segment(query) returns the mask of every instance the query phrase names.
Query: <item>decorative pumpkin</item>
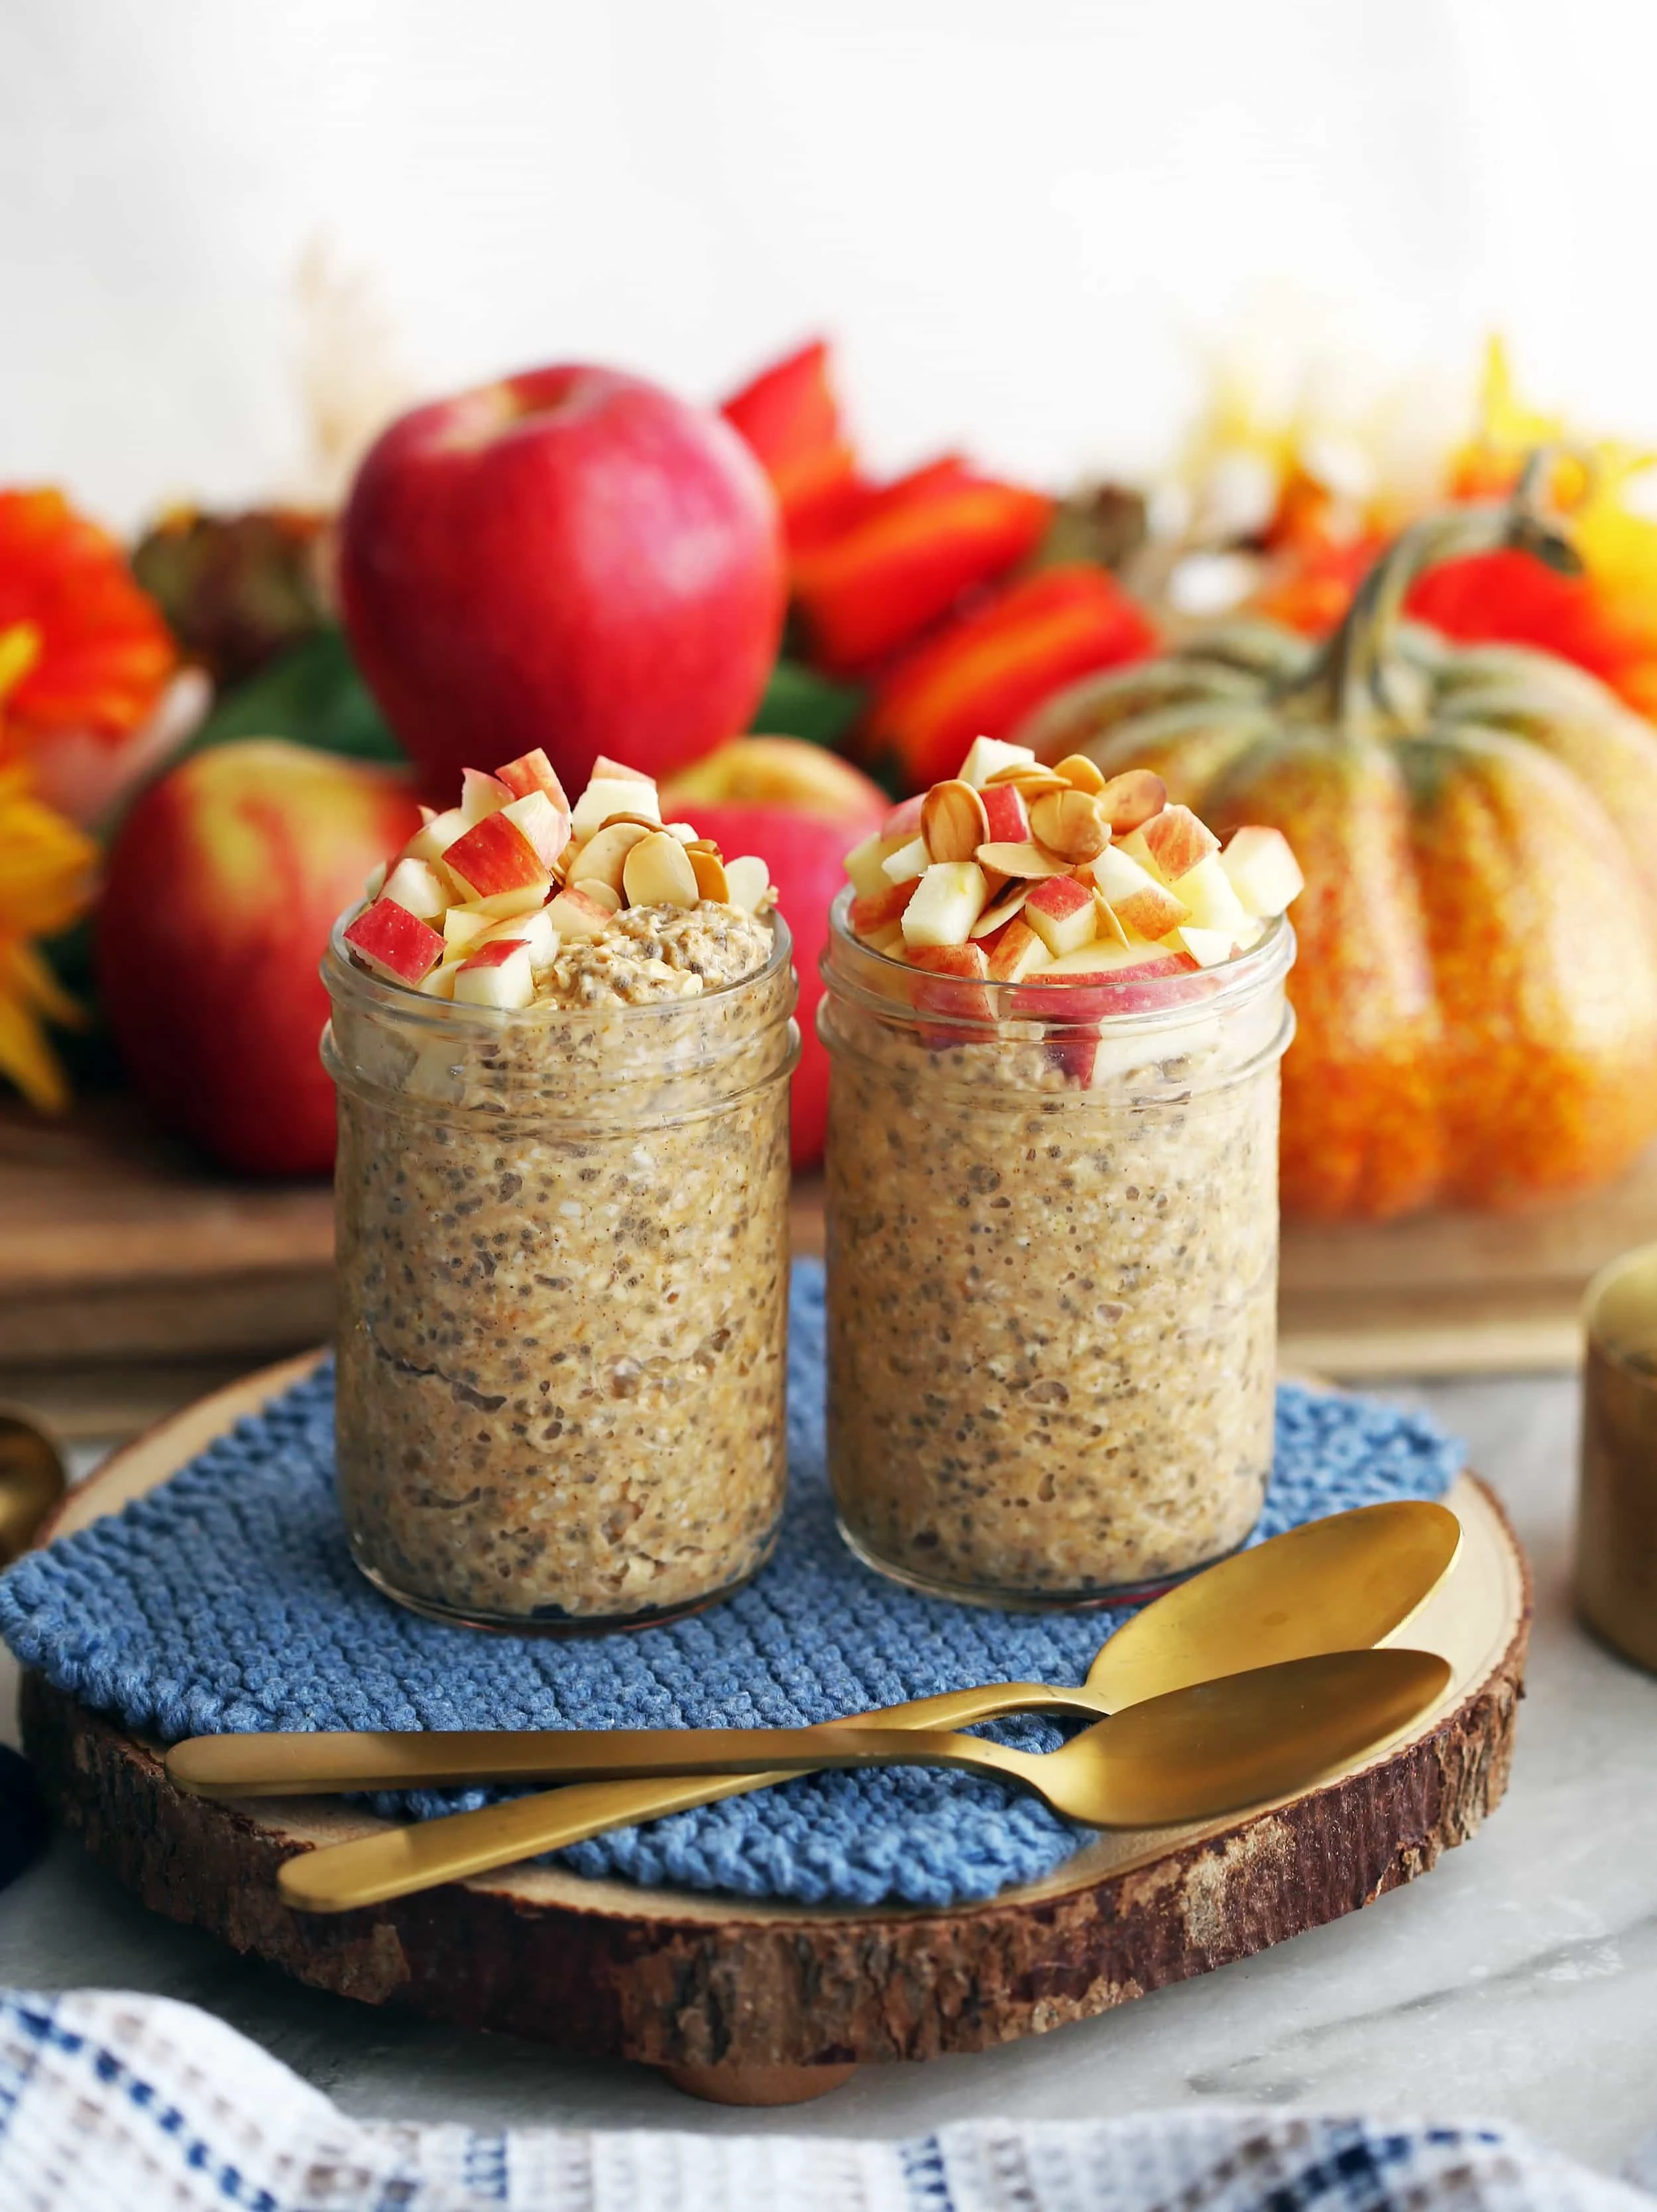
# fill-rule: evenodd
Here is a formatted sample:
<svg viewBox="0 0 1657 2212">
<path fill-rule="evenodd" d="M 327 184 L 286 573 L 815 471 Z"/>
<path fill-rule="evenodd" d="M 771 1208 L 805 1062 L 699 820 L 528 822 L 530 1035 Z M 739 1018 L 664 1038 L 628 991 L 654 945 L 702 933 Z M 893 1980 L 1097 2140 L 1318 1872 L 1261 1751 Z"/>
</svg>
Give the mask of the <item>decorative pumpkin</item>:
<svg viewBox="0 0 1657 2212">
<path fill-rule="evenodd" d="M 1341 628 L 1319 646 L 1261 621 L 1227 625 L 1166 658 L 1083 681 L 1046 703 L 1018 733 L 1047 759 L 1083 750 L 1108 773 L 1146 765 L 1219 831 L 1246 821 L 1276 825 L 1290 838 L 1308 881 L 1294 914 L 1301 954 L 1290 983 L 1300 1031 L 1284 1065 L 1282 1187 L 1285 1211 L 1323 1218 L 1396 1217 L 1437 1202 L 1485 1209 L 1567 1192 L 1612 1177 L 1657 1133 L 1657 733 L 1584 671 L 1536 650 L 1490 646 L 1461 649 L 1400 617 L 1410 585 L 1429 567 L 1496 547 L 1521 547 L 1562 569 L 1575 566 L 1569 543 L 1534 509 L 1539 462 L 1508 504 L 1459 507 L 1407 530 L 1370 571 Z"/>
</svg>

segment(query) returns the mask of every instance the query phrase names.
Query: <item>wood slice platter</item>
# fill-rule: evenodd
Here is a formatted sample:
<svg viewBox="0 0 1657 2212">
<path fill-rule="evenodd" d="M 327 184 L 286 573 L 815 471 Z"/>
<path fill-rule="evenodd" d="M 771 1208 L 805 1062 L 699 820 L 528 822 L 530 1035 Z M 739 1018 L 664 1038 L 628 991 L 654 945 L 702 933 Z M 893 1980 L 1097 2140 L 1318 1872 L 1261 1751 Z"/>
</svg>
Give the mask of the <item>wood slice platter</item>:
<svg viewBox="0 0 1657 2212">
<path fill-rule="evenodd" d="M 244 1370 L 250 1361 L 294 1351 L 327 1336 L 332 1315 L 332 1220 L 330 1192 L 321 1182 L 253 1182 L 216 1173 L 149 1126 L 130 1100 L 94 1100 L 61 1124 L 45 1124 L 20 1109 L 0 1109 L 0 1393 L 33 1403 L 69 1433 L 122 1435 Z M 1657 1237 L 1657 1151 L 1611 1188 L 1556 1207 L 1511 1216 L 1431 1215 L 1386 1226 L 1287 1224 L 1282 1239 L 1280 1319 L 1285 1361 L 1347 1379 L 1398 1373 L 1499 1372 L 1575 1364 L 1580 1348 L 1579 1302 L 1589 1276 L 1621 1250 Z M 793 1221 L 796 1252 L 822 1250 L 821 1184 L 797 1184 Z"/>
<path fill-rule="evenodd" d="M 1389 1745 L 1310 1791 L 1252 1813 L 1169 1830 L 1106 1832 L 1045 1881 L 949 1911 L 814 1909 L 597 1881 L 531 1865 L 339 1917 L 295 1914 L 278 1899 L 275 1871 L 286 1856 L 384 1826 L 358 1808 L 318 1800 L 220 1805 L 174 1792 L 154 1747 L 29 1674 L 22 1686 L 23 1738 L 49 1799 L 94 1856 L 158 1912 L 204 1928 L 311 1984 L 464 2026 L 528 2037 L 565 2051 L 649 2063 L 696 2094 L 750 2104 L 819 2095 L 861 2064 L 923 2059 L 1042 2033 L 1243 1957 L 1352 1911 L 1423 1872 L 1475 1832 L 1506 1789 L 1531 1616 L 1528 1573 L 1510 1528 L 1489 1489 L 1463 1476 L 1448 1498 L 1465 1528 L 1458 1566 L 1404 1634 L 1452 1662 L 1453 1680 L 1441 1704 Z M 259 1373 L 191 1408 L 116 1456 L 64 1504 L 43 1540 L 70 1534 L 143 1494 L 307 1370 L 315 1354 Z"/>
</svg>

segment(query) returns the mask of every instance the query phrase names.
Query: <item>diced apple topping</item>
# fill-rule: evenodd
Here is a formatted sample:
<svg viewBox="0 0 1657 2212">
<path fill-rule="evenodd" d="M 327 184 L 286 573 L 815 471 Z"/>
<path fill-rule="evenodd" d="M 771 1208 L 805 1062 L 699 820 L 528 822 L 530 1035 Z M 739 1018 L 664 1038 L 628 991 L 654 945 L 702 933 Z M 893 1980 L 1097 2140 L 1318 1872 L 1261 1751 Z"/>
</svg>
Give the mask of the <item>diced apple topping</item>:
<svg viewBox="0 0 1657 2212">
<path fill-rule="evenodd" d="M 887 883 L 895 884 L 916 880 L 923 874 L 932 858 L 924 837 L 917 836 L 898 846 L 881 863 L 881 872 Z"/>
<path fill-rule="evenodd" d="M 1197 817 L 1184 805 L 1167 805 L 1147 819 L 1138 833 L 1164 882 L 1177 884 L 1199 865 L 1219 851 L 1219 840 Z"/>
<path fill-rule="evenodd" d="M 987 823 L 986 843 L 1020 845 L 1028 842 L 1030 836 L 1030 822 L 1026 799 L 1014 785 L 989 787 L 981 795 Z"/>
<path fill-rule="evenodd" d="M 393 981 L 418 984 L 442 959 L 445 939 L 427 923 L 395 902 L 381 896 L 356 916 L 344 932 L 345 939 L 371 972 Z"/>
<path fill-rule="evenodd" d="M 402 856 L 431 862 L 442 859 L 448 850 L 471 826 L 463 811 L 458 807 L 438 814 L 429 814 L 421 828 L 404 848 Z"/>
<path fill-rule="evenodd" d="M 631 775 L 594 778 L 576 804 L 572 817 L 573 831 L 579 837 L 589 837 L 615 817 L 642 817 L 653 824 L 661 825 L 660 803 L 655 782 Z"/>
<path fill-rule="evenodd" d="M 883 833 L 876 833 L 861 842 L 845 855 L 844 866 L 855 893 L 861 896 L 873 896 L 886 888 L 889 879 L 885 873 L 883 863 L 905 841 L 886 837 Z"/>
<path fill-rule="evenodd" d="M 441 921 L 449 902 L 448 891 L 432 865 L 422 860 L 405 857 L 399 860 L 386 877 L 379 894 L 392 900 L 421 919 L 429 921 Z"/>
<path fill-rule="evenodd" d="M 1221 866 L 1246 912 L 1259 918 L 1282 915 L 1304 887 L 1304 877 L 1287 840 L 1278 829 L 1261 826 L 1246 826 L 1235 831 L 1220 854 Z"/>
<path fill-rule="evenodd" d="M 570 810 L 562 785 L 545 751 L 538 748 L 496 770 L 496 778 L 517 797 L 523 798 L 536 791 L 545 793 L 556 808 L 567 816 Z"/>
<path fill-rule="evenodd" d="M 502 778 L 469 768 L 462 770 L 462 796 L 460 811 L 467 826 L 473 825 L 509 805 L 515 794 Z"/>
<path fill-rule="evenodd" d="M 1110 846 L 1091 864 L 1091 875 L 1123 927 L 1153 943 L 1191 918 L 1185 903 L 1123 848 Z"/>
<path fill-rule="evenodd" d="M 999 770 L 1037 765 L 1033 750 L 1002 741 L 981 737 L 974 740 L 960 769 L 960 780 L 981 790 Z"/>
<path fill-rule="evenodd" d="M 535 987 L 529 945 L 510 938 L 489 942 L 456 968 L 454 991 L 454 1002 L 510 1011 L 521 1009 L 533 1002 Z"/>
<path fill-rule="evenodd" d="M 1209 854 L 1174 881 L 1171 887 L 1175 896 L 1189 909 L 1192 923 L 1203 929 L 1229 930 L 1234 935 L 1245 927 L 1250 917 L 1221 865 L 1216 853 Z"/>
<path fill-rule="evenodd" d="M 1028 896 L 1022 913 L 1026 922 L 1039 937 L 1055 959 L 1069 955 L 1091 942 L 1096 935 L 1096 920 L 1092 890 L 1069 875 L 1049 878 L 1036 884 Z"/>
<path fill-rule="evenodd" d="M 984 872 L 976 861 L 934 863 L 927 868 L 902 915 L 903 935 L 909 948 L 966 944 L 972 927 L 987 903 L 988 887 Z"/>
<path fill-rule="evenodd" d="M 517 799 L 501 810 L 503 818 L 514 823 L 549 869 L 568 844 L 572 832 L 569 810 L 554 803 L 545 790 L 536 789 Z"/>
<path fill-rule="evenodd" d="M 1169 804 L 1164 779 L 1147 769 L 1107 775 L 1082 753 L 1046 766 L 1029 749 L 979 738 L 954 775 L 904 801 L 846 859 L 852 891 L 846 915 L 850 931 L 867 949 L 939 979 L 911 988 L 912 1004 L 934 1013 L 980 981 L 975 957 L 984 957 L 983 996 L 993 1018 L 1084 1024 L 1161 1004 L 1178 982 L 1248 951 L 1304 886 L 1292 853 L 1279 831 L 1254 826 L 1238 830 L 1226 847 L 1190 807 Z M 993 987 L 1028 978 L 1041 986 L 997 1000 Z M 1070 1073 L 1085 1084 L 1093 1064 L 1084 1040 Z M 1105 979 L 1091 995 L 1075 989 L 1088 979 Z M 923 1041 L 938 1042 L 923 1022 Z"/>
<path fill-rule="evenodd" d="M 752 854 L 726 861 L 716 843 L 686 820 L 663 825 L 654 779 L 624 763 L 600 757 L 573 808 L 546 753 L 537 747 L 492 772 L 464 770 L 461 804 L 440 812 L 422 805 L 419 830 L 367 880 L 362 907 L 344 933 L 354 958 L 371 972 L 442 1000 L 509 1011 L 533 1002 L 565 949 L 613 935 L 615 918 L 627 908 L 686 914 L 706 903 L 760 917 L 777 904 L 767 861 Z M 883 902 L 883 927 L 901 946 L 898 921 L 915 883 L 893 887 L 880 865 L 898 844 L 919 838 L 920 801 L 914 802 L 905 836 L 867 840 L 852 857 L 868 890 Z"/>
</svg>

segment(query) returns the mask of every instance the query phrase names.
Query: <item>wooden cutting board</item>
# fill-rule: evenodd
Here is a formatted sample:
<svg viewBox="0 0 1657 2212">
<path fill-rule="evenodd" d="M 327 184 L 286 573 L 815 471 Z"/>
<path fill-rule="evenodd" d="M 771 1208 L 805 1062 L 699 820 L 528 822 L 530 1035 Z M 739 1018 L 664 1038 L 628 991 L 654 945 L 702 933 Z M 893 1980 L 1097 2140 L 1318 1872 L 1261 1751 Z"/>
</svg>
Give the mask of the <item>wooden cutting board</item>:
<svg viewBox="0 0 1657 2212">
<path fill-rule="evenodd" d="M 106 1098 L 53 1125 L 15 1110 L 0 1112 L 0 1391 L 70 1414 L 83 1432 L 112 1433 L 177 1405 L 247 1364 L 326 1339 L 332 1323 L 332 1207 L 321 1183 L 258 1183 L 216 1174 L 153 1129 L 129 1101 Z M 1282 1316 L 1284 1362 L 1349 1379 L 1388 1373 L 1495 1372 L 1574 1364 L 1578 1354 L 1580 1294 L 1597 1267 L 1633 1244 L 1657 1237 L 1657 1152 L 1611 1188 L 1551 1210 L 1505 1217 L 1431 1216 L 1386 1227 L 1288 1225 L 1283 1237 Z M 796 1250 L 821 1251 L 821 1188 L 799 1185 L 794 1213 Z"/>
<path fill-rule="evenodd" d="M 22 1686 L 23 1740 L 50 1802 L 95 1858 L 159 1912 L 202 1928 L 314 1986 L 456 2024 L 529 2037 L 567 2051 L 643 2061 L 697 2094 L 739 2104 L 795 2101 L 837 2087 L 859 2064 L 927 2059 L 1045 2033 L 1255 1953 L 1362 1906 L 1430 1869 L 1441 1851 L 1469 1838 L 1505 1791 L 1528 1636 L 1531 1592 L 1524 1559 L 1490 1492 L 1464 1476 L 1448 1498 L 1465 1530 L 1461 1557 L 1399 1639 L 1443 1655 L 1454 1671 L 1444 1698 L 1395 1740 L 1308 1791 L 1272 1807 L 1174 1829 L 1105 1832 L 1050 1877 L 978 1905 L 941 1911 L 816 1909 L 600 1881 L 532 1864 L 345 1916 L 306 1916 L 283 1904 L 274 1881 L 283 1858 L 385 1826 L 359 1808 L 326 1800 L 214 1804 L 174 1790 L 155 1748 L 30 1674 Z M 46 1540 L 73 1532 L 142 1495 L 306 1370 L 301 1360 L 245 1378 L 115 1456 L 62 1508 Z"/>
</svg>

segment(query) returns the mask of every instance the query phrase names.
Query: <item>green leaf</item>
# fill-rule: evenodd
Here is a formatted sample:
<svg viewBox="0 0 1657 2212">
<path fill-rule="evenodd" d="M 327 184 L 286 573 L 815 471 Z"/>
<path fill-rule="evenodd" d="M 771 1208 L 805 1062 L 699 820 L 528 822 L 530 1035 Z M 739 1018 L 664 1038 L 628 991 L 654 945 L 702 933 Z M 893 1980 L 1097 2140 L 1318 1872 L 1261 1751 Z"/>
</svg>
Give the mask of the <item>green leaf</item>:
<svg viewBox="0 0 1657 2212">
<path fill-rule="evenodd" d="M 857 687 L 833 682 L 797 662 L 785 658 L 777 661 L 749 728 L 755 733 L 791 736 L 836 750 L 862 713 L 867 702 L 867 692 Z"/>
<path fill-rule="evenodd" d="M 223 695 L 185 750 L 186 754 L 244 737 L 277 736 L 334 754 L 362 760 L 397 763 L 405 759 L 352 661 L 342 631 L 329 627 L 289 649 Z"/>
</svg>

